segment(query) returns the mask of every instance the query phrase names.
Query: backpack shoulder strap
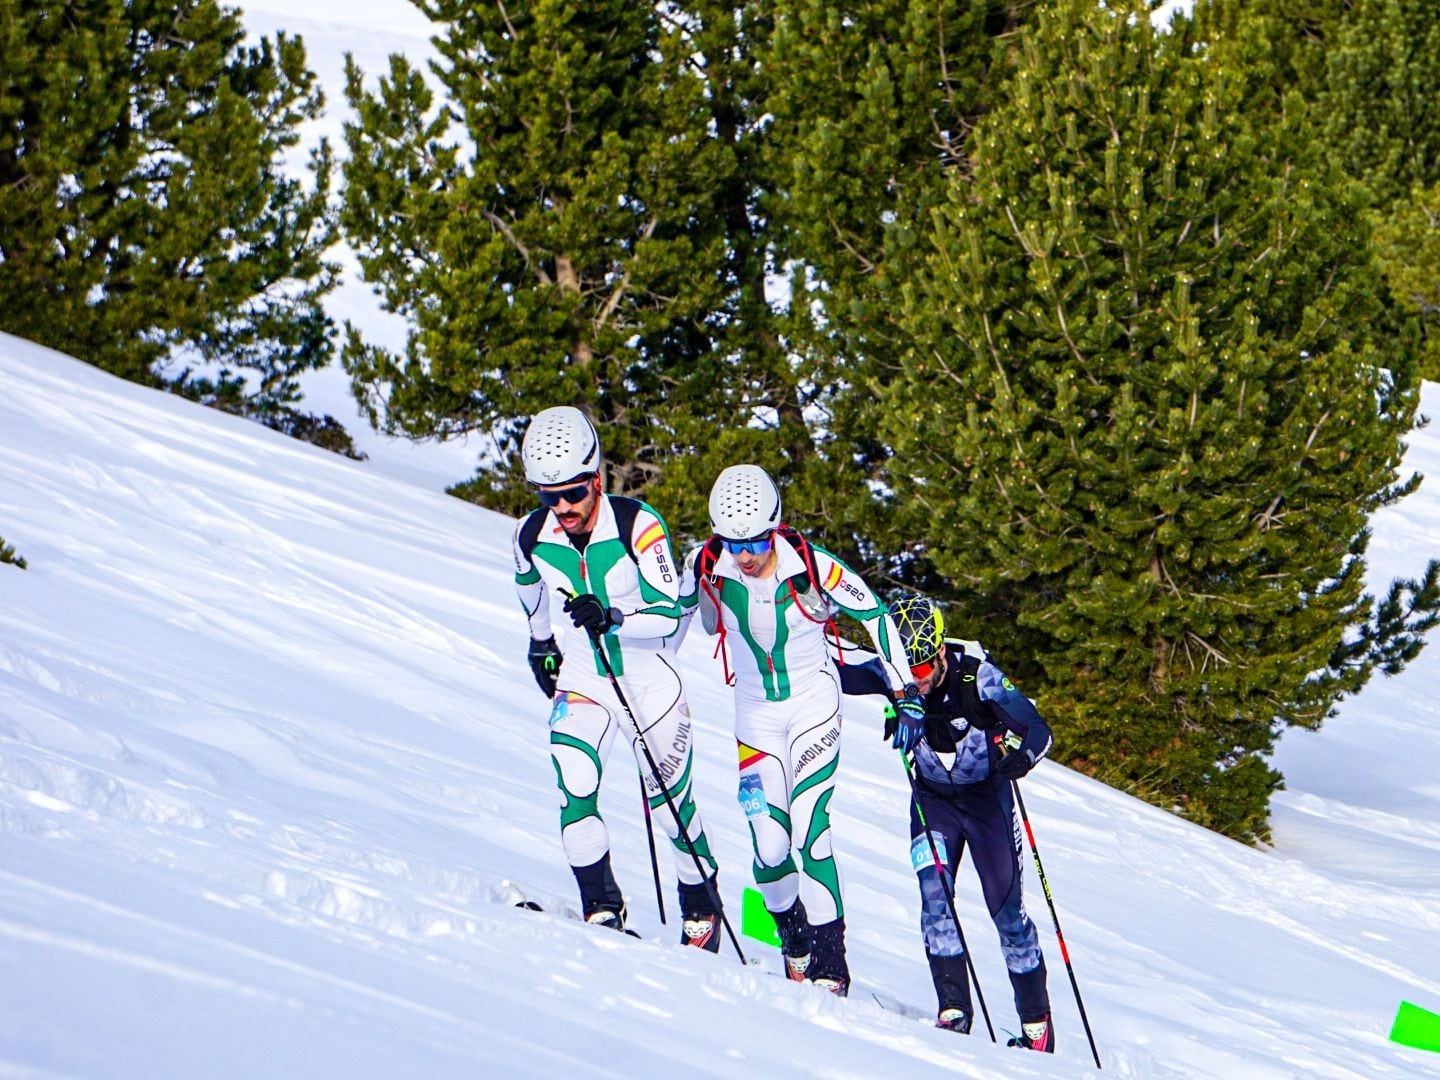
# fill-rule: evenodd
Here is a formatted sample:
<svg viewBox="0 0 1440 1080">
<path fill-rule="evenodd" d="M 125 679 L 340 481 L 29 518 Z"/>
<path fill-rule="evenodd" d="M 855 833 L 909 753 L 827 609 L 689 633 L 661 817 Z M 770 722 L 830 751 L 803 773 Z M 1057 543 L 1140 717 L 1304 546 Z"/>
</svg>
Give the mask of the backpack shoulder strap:
<svg viewBox="0 0 1440 1080">
<path fill-rule="evenodd" d="M 722 542 L 719 536 L 713 535 L 705 542 L 698 555 L 696 561 L 696 573 L 697 581 L 702 584 L 712 583 L 715 575 L 715 569 L 722 547 Z"/>
<path fill-rule="evenodd" d="M 703 545 L 696 558 L 695 571 L 698 590 L 706 594 L 715 611 L 717 640 L 715 654 L 721 658 L 725 683 L 731 686 L 735 685 L 736 677 L 729 668 L 726 644 L 727 633 L 724 621 L 719 615 L 719 601 L 715 567 L 722 549 L 722 541 L 718 535 L 712 535 Z"/>
<path fill-rule="evenodd" d="M 531 512 L 521 525 L 518 534 L 518 541 L 519 547 L 526 560 L 532 560 L 534 550 L 538 543 L 541 531 L 548 511 L 542 508 Z"/>
<path fill-rule="evenodd" d="M 819 592 L 820 580 L 812 546 L 797 530 L 782 521 L 776 527 L 776 533 L 789 542 L 802 559 L 811 588 Z"/>
<path fill-rule="evenodd" d="M 618 533 L 625 550 L 632 560 L 637 557 L 633 547 L 635 522 L 642 505 L 638 500 L 624 496 L 608 496 L 615 520 Z"/>
<path fill-rule="evenodd" d="M 794 528 L 781 521 L 776 528 L 776 533 L 785 539 L 801 557 L 807 581 L 803 591 L 813 604 L 818 605 L 818 610 L 813 612 L 795 588 L 794 580 L 801 575 L 794 575 L 790 580 L 791 593 L 800 611 L 810 620 L 822 624 L 824 633 L 833 638 L 837 663 L 844 667 L 844 649 L 836 616 L 836 609 L 821 588 L 820 579 L 812 545 Z"/>
</svg>

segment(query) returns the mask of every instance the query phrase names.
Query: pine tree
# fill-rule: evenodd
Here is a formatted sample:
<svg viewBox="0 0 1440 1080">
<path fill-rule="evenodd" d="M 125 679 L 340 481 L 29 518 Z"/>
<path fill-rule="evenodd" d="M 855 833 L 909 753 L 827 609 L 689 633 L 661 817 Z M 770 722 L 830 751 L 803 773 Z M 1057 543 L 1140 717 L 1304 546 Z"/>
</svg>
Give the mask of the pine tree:
<svg viewBox="0 0 1440 1080">
<path fill-rule="evenodd" d="M 1401 312 L 1418 318 L 1424 335 L 1423 351 L 1420 372 L 1427 379 L 1440 381 L 1440 182 L 1428 187 L 1416 187 L 1407 198 L 1397 199 L 1386 212 L 1377 215 L 1375 242 L 1377 256 L 1394 304 Z"/>
<path fill-rule="evenodd" d="M 1211 51 L 1218 46 L 1227 62 L 1243 64 L 1247 69 L 1247 80 L 1257 97 L 1248 106 L 1279 109 L 1286 94 L 1297 93 L 1307 101 L 1314 102 L 1325 81 L 1326 53 L 1348 11 L 1355 6 L 1355 0 L 1194 0 L 1187 11 L 1179 7 L 1170 18 L 1178 40 L 1186 40 L 1193 49 Z"/>
<path fill-rule="evenodd" d="M 322 102 L 300 40 L 283 35 L 248 46 L 237 13 L 209 0 L 103 0 L 82 4 L 51 0 L 0 0 L 0 267 L 0 328 L 77 356 L 125 378 L 218 401 L 281 426 L 296 419 L 297 375 L 328 361 L 331 329 L 319 303 L 333 283 L 333 269 L 321 258 L 333 235 L 327 201 L 330 153 L 323 143 L 312 159 L 309 187 L 285 175 L 282 158 L 298 142 L 297 126 L 318 115 Z M 208 365 L 211 375 L 195 376 L 196 365 Z"/>
<path fill-rule="evenodd" d="M 812 506 L 845 554 L 881 574 L 885 544 L 859 542 L 851 523 L 864 521 L 864 535 L 877 540 L 890 534 L 886 504 L 874 498 L 866 482 L 877 478 L 887 450 L 873 435 L 871 379 L 888 379 L 903 335 L 896 321 L 901 289 L 923 254 L 919 241 L 932 210 L 945 200 L 951 174 L 968 174 L 967 136 L 986 106 L 990 72 L 1001 40 L 1021 25 L 1022 15 L 1012 3 L 959 0 L 865 0 L 839 4 L 811 0 L 786 0 L 766 7 L 774 16 L 774 31 L 759 53 L 768 92 L 765 161 L 771 196 L 764 202 L 778 265 L 787 268 L 791 296 L 782 332 L 803 373 L 803 403 L 816 418 L 819 450 L 796 477 L 798 500 Z"/>
<path fill-rule="evenodd" d="M 1347 174 L 1363 180 L 1371 196 L 1370 212 L 1377 231 L 1379 268 L 1392 294 L 1382 313 L 1397 333 L 1406 333 L 1405 320 L 1416 320 L 1427 338 L 1421 372 L 1428 378 L 1440 378 L 1440 314 L 1433 305 L 1434 293 L 1420 268 L 1440 262 L 1440 232 L 1433 222 L 1440 199 L 1440 92 L 1440 25 L 1430 0 L 1313 0 L 1301 5 L 1268 0 L 1197 0 L 1192 19 L 1181 23 L 1198 48 L 1245 49 L 1244 62 L 1266 69 L 1271 92 L 1250 102 L 1251 108 L 1276 109 L 1286 93 L 1297 93 L 1316 110 L 1318 136 Z"/>
<path fill-rule="evenodd" d="M 495 507 L 516 511 L 528 505 L 514 452 L 529 414 L 552 404 L 578 404 L 602 426 L 610 491 L 653 494 L 662 472 L 685 447 L 714 445 L 716 430 L 745 431 L 744 412 L 778 397 L 759 366 L 730 341 L 737 307 L 763 277 L 763 264 L 738 267 L 726 221 L 744 213 L 748 190 L 736 176 L 735 132 L 726 140 L 712 68 L 695 56 L 710 29 L 688 16 L 615 0 L 587 5 L 542 2 L 484 6 L 429 0 L 420 6 L 441 28 L 436 76 L 447 98 L 442 106 L 424 77 L 399 56 L 373 93 L 351 63 L 347 93 L 360 118 L 346 129 L 350 150 L 343 226 L 387 308 L 405 316 L 411 328 L 403 357 L 367 342 L 351 327 L 343 358 L 374 423 L 412 437 L 494 433 L 499 461 L 465 492 Z M 703 516 L 703 501 L 691 493 L 685 517 Z"/>
<path fill-rule="evenodd" d="M 689 409 L 678 410 L 670 427 L 675 439 L 657 483 L 649 491 L 657 505 L 664 506 L 673 529 L 687 537 L 709 536 L 708 491 L 721 468 L 740 462 L 760 463 L 786 488 L 789 512 L 810 510 L 795 483 L 817 456 L 806 412 L 805 377 L 787 342 L 783 304 L 772 295 L 771 280 L 778 272 L 772 197 L 778 186 L 770 152 L 773 82 L 764 63 L 765 47 L 775 29 L 770 5 L 735 5 L 718 0 L 692 0 L 669 15 L 683 30 L 683 47 L 694 73 L 703 82 L 704 126 L 723 165 L 710 192 L 705 216 L 723 229 L 721 276 L 724 300 L 708 322 L 717 359 L 699 385 L 704 394 Z"/>
<path fill-rule="evenodd" d="M 1440 263 L 1440 231 L 1436 217 L 1440 205 L 1440 33 L 1435 5 L 1427 0 L 1380 0 L 1351 6 L 1339 22 L 1326 51 L 1325 79 L 1320 97 L 1326 141 L 1354 173 L 1364 179 L 1371 192 L 1379 240 L 1380 264 L 1398 311 L 1419 319 L 1428 338 L 1422 372 L 1427 378 L 1440 379 L 1440 311 L 1433 269 Z"/>
<path fill-rule="evenodd" d="M 976 128 L 974 183 L 952 185 L 951 202 L 936 215 L 933 255 L 908 287 L 904 319 L 913 338 L 899 380 L 875 384 L 895 454 L 888 476 L 898 502 L 925 516 L 924 556 L 954 584 L 951 622 L 983 640 L 1023 674 L 1056 726 L 1059 759 L 1239 839 L 1265 838 L 1268 797 L 1282 779 L 1264 761 L 1279 729 L 1316 726 L 1378 666 L 1402 661 L 1433 602 L 1433 567 L 1424 584 L 1399 583 L 1394 608 L 1377 616 L 1362 583 L 1369 513 L 1410 489 L 1394 482 L 1418 398 L 1412 358 L 1381 326 L 1362 195 L 1331 163 L 1297 98 L 1262 124 L 1245 108 L 1268 73 L 1222 63 L 1220 50 L 1196 52 L 1183 35 L 1156 35 L 1143 2 L 1106 9 L 1085 0 L 1055 0 L 1025 34 L 1004 102 Z"/>
<path fill-rule="evenodd" d="M 1373 0 L 1348 5 L 1325 44 L 1324 84 L 1319 96 L 1326 146 L 1369 186 L 1376 207 L 1386 208 L 1408 199 L 1413 190 L 1440 182 L 1440 23 L 1434 3 L 1429 0 Z"/>
</svg>

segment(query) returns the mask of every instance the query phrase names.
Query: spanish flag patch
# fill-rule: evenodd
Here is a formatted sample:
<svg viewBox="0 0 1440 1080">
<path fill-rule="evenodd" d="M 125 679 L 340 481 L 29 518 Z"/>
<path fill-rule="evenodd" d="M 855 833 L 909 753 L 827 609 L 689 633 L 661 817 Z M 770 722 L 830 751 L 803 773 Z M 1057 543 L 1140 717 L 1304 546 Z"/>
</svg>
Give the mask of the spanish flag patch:
<svg viewBox="0 0 1440 1080">
<path fill-rule="evenodd" d="M 636 550 L 642 553 L 665 538 L 665 532 L 663 526 L 655 521 L 642 534 L 636 543 Z"/>
</svg>

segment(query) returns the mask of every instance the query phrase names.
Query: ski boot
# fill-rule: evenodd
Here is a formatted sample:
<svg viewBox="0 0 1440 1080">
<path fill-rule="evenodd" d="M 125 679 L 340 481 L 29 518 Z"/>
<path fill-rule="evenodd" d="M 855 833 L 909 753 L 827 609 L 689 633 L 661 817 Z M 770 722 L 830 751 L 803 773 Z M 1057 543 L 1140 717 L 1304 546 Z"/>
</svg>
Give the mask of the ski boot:
<svg viewBox="0 0 1440 1080">
<path fill-rule="evenodd" d="M 828 923 L 812 927 L 813 953 L 808 973 L 811 982 L 840 997 L 848 996 L 850 976 L 846 960 L 844 938 L 845 927 L 843 917 Z"/>
<path fill-rule="evenodd" d="M 604 926 L 636 936 L 634 932 L 626 929 L 627 908 L 611 868 L 608 851 L 600 860 L 589 866 L 571 867 L 580 889 L 582 909 L 585 921 L 594 925 Z"/>
<path fill-rule="evenodd" d="M 1022 1022 L 1022 1034 L 1009 1039 L 1006 1046 L 1023 1048 L 1036 1051 L 1050 1053 L 1054 1053 L 1054 1032 L 1051 1017 L 1047 1015 L 1042 1020 L 1031 1022 Z"/>
<path fill-rule="evenodd" d="M 704 883 L 691 885 L 683 882 L 679 883 L 679 900 L 682 919 L 682 929 L 681 944 L 703 949 L 712 953 L 718 953 L 720 946 L 720 916 L 715 902 L 710 899 L 712 895 L 719 900 L 718 872 L 710 877 L 708 886 Z"/>
<path fill-rule="evenodd" d="M 964 1034 L 969 1034 L 971 1029 L 972 1017 L 971 1013 L 962 1007 L 951 1005 L 940 1007 L 936 1023 L 937 1028 Z"/>
<path fill-rule="evenodd" d="M 793 905 L 784 912 L 772 913 L 781 942 L 781 950 L 785 963 L 785 974 L 788 979 L 799 982 L 806 981 L 811 961 L 811 929 L 803 903 L 797 898 Z"/>
<path fill-rule="evenodd" d="M 610 928 L 623 933 L 629 937 L 639 938 L 639 934 L 626 926 L 627 912 L 626 906 L 622 903 L 618 909 L 607 907 L 600 907 L 586 914 L 585 920 L 588 924 Z"/>
</svg>

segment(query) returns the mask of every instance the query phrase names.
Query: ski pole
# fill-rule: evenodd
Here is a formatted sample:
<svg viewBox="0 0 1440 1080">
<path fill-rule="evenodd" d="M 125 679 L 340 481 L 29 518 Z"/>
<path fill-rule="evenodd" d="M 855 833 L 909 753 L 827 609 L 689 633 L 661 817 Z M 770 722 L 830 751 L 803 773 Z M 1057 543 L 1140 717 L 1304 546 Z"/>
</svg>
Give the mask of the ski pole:
<svg viewBox="0 0 1440 1080">
<path fill-rule="evenodd" d="M 654 883 L 656 891 L 658 912 L 661 924 L 666 926 L 666 917 L 661 884 L 659 876 L 657 852 L 653 831 L 652 817 L 649 799 L 643 787 L 643 774 L 641 774 L 642 792 L 642 803 Z"/>
<path fill-rule="evenodd" d="M 742 964 L 748 963 L 716 892 L 710 876 L 706 874 L 693 842 L 671 795 L 636 717 L 623 693 L 597 631 L 590 629 L 589 634 L 594 650 L 599 658 L 617 698 L 629 719 L 650 770 L 676 823 L 681 838 L 695 865 L 708 896 L 722 923 Z"/>
<path fill-rule="evenodd" d="M 1011 780 L 1010 785 L 1022 820 L 1039 878 L 1052 918 L 1061 955 L 1064 961 L 1090 1047 L 1097 1069 L 1102 1068 L 1101 1063 L 1060 924 L 1057 912 L 1036 843 L 1033 831 L 1017 781 Z M 997 745 L 1003 740 L 996 738 Z"/>
<path fill-rule="evenodd" d="M 970 951 L 966 942 L 955 905 L 953 888 L 938 853 L 938 849 L 922 808 L 917 784 L 911 766 L 911 760 L 902 749 L 901 758 L 911 788 L 914 807 L 927 840 L 947 903 L 948 909 L 955 926 L 970 977 L 975 987 L 976 996 L 993 1044 L 996 1039 Z"/>
</svg>

